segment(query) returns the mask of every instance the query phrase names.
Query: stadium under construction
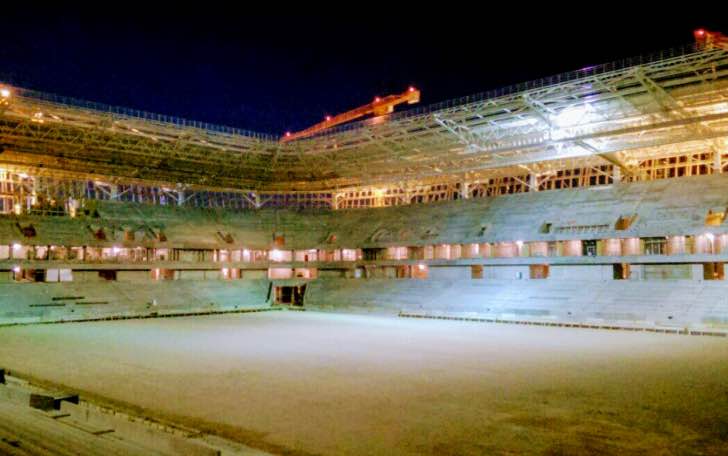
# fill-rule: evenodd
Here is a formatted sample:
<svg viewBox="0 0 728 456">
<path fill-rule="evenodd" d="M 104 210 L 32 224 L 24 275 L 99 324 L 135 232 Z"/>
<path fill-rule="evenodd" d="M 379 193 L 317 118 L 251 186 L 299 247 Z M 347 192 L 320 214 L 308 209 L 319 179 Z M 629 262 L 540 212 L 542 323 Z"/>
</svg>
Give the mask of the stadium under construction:
<svg viewBox="0 0 728 456">
<path fill-rule="evenodd" d="M 273 136 L 0 85 L 0 341 L 0 450 L 14 454 L 447 454 L 720 453 L 727 450 L 728 296 L 728 41 L 718 33 L 698 29 L 694 45 L 563 74 L 434 105 L 393 112 L 395 105 L 420 101 L 415 86 L 299 132 Z"/>
</svg>

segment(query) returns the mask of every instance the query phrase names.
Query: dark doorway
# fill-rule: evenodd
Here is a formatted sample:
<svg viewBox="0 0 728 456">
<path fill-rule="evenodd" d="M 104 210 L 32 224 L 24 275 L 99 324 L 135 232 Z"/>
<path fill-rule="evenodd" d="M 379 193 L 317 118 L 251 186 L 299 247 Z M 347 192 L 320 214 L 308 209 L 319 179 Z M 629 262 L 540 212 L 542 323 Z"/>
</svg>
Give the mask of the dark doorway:
<svg viewBox="0 0 728 456">
<path fill-rule="evenodd" d="M 613 264 L 613 280 L 626 280 L 630 278 L 630 264 Z"/>
<path fill-rule="evenodd" d="M 303 306 L 306 287 L 306 285 L 299 286 L 279 286 L 275 287 L 275 295 L 276 299 L 275 304 L 281 304 L 297 306 Z"/>
<path fill-rule="evenodd" d="M 597 250 L 597 241 L 595 240 L 584 240 L 582 243 L 582 255 L 585 256 L 597 256 L 598 251 Z"/>
<path fill-rule="evenodd" d="M 724 280 L 725 276 L 724 269 L 724 263 L 703 263 L 703 276 L 704 280 Z"/>
</svg>

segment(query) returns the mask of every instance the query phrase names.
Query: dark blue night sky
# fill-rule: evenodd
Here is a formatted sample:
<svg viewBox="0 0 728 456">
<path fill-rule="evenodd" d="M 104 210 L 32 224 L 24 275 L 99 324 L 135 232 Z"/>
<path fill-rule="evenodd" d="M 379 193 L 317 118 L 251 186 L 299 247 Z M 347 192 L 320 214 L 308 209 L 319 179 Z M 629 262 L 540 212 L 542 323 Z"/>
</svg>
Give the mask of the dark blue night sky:
<svg viewBox="0 0 728 456">
<path fill-rule="evenodd" d="M 719 24 L 707 16 L 662 18 L 646 16 L 624 20 L 624 10 L 601 14 L 599 19 L 559 19 L 543 17 L 522 18 L 523 13 L 467 14 L 461 7 L 450 13 L 376 9 L 354 17 L 350 12 L 338 18 L 313 15 L 242 14 L 233 10 L 196 8 L 188 13 L 151 12 L 134 5 L 106 4 L 104 11 L 82 13 L 48 9 L 4 11 L 0 25 L 0 81 L 63 95 L 276 134 L 299 129 L 321 120 L 325 114 L 341 112 L 370 101 L 374 96 L 404 91 L 411 83 L 422 90 L 425 104 L 691 42 L 693 28 L 703 26 L 728 32 L 728 24 Z"/>
</svg>

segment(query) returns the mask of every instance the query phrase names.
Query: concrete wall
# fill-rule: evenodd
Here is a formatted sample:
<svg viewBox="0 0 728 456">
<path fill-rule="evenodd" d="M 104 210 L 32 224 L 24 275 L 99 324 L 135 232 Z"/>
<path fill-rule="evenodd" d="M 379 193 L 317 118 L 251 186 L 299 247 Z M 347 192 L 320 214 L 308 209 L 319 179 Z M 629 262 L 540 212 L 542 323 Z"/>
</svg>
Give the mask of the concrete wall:
<svg viewBox="0 0 728 456">
<path fill-rule="evenodd" d="M 671 327 L 728 331 L 728 281 L 671 280 L 660 282 L 656 281 L 604 280 L 596 278 L 607 273 L 604 268 L 596 267 L 591 270 L 585 269 L 581 272 L 587 280 L 517 280 L 503 279 L 435 280 L 327 279 L 317 280 L 308 285 L 305 304 L 307 308 L 329 311 L 397 314 L 401 312 L 434 316 L 478 317 L 508 320 L 569 323 L 612 324 L 642 327 L 666 326 Z"/>
<path fill-rule="evenodd" d="M 555 280 L 589 281 L 610 280 L 613 278 L 613 269 L 612 265 L 571 265 L 567 266 L 557 265 L 551 265 L 549 268 L 549 278 Z"/>
<path fill-rule="evenodd" d="M 444 267 L 430 266 L 429 269 L 428 277 L 432 279 L 449 280 L 466 279 L 470 279 L 472 274 L 470 266 L 460 267 L 455 266 L 451 267 Z"/>
<path fill-rule="evenodd" d="M 269 282 L 265 280 L 246 280 L 192 281 L 180 280 L 151 282 L 119 281 L 97 281 L 49 283 L 0 283 L 0 324 L 27 323 L 120 317 L 205 312 L 268 307 L 266 300 Z"/>
</svg>

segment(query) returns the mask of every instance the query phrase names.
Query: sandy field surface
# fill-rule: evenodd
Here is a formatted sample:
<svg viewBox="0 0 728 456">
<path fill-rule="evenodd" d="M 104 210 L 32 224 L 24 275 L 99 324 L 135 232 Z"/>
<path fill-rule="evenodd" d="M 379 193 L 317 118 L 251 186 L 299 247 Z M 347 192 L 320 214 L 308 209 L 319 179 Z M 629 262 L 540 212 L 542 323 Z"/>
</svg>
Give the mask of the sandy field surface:
<svg viewBox="0 0 728 456">
<path fill-rule="evenodd" d="M 163 416 L 217 432 L 272 453 L 297 455 L 377 454 L 728 454 L 728 339 L 720 338 L 378 317 L 302 312 L 270 312 L 249 314 L 0 328 L 0 366 L 143 409 L 151 416 Z"/>
</svg>

